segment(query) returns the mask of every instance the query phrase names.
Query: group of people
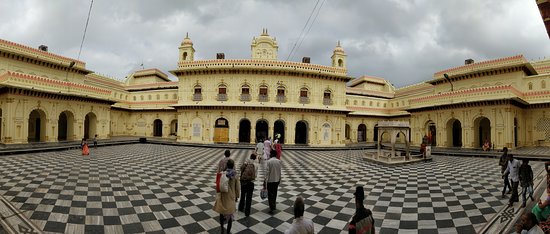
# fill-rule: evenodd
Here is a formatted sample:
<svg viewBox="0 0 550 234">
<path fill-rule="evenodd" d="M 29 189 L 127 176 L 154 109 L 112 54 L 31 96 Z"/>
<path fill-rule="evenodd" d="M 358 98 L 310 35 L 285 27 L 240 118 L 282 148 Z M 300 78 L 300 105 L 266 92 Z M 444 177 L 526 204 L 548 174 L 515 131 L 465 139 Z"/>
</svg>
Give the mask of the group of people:
<svg viewBox="0 0 550 234">
<path fill-rule="evenodd" d="M 504 179 L 504 187 L 502 193 L 502 198 L 504 198 L 506 193 L 506 189 L 508 188 L 508 193 L 512 192 L 508 205 L 512 206 L 514 202 L 519 202 L 518 186 L 521 185 L 522 189 L 522 197 L 523 199 L 522 208 L 526 206 L 526 202 L 528 197 L 532 200 L 534 200 L 533 195 L 533 172 L 528 159 L 522 159 L 522 162 L 514 158 L 513 154 L 508 153 L 508 148 L 504 146 L 502 156 L 500 157 L 499 164 L 501 167 L 502 178 Z"/>
<path fill-rule="evenodd" d="M 89 150 L 89 146 L 85 138 L 82 138 L 80 145 L 82 150 L 82 155 L 89 155 L 90 151 Z M 98 135 L 96 134 L 93 139 L 93 144 L 95 149 L 97 146 L 97 137 Z"/>
<path fill-rule="evenodd" d="M 258 175 L 258 166 L 263 164 L 262 168 L 264 169 L 263 188 L 267 190 L 268 195 L 269 213 L 272 214 L 276 211 L 276 203 L 278 187 L 281 181 L 282 165 L 280 159 L 280 151 L 273 149 L 269 137 L 261 147 L 257 146 L 255 150 L 250 156 L 241 166 L 238 173 L 235 168 L 235 161 L 230 158 L 231 154 L 230 150 L 225 150 L 224 156 L 219 162 L 217 168 L 217 173 L 224 173 L 228 179 L 228 192 L 217 192 L 213 210 L 220 214 L 219 218 L 221 229 L 221 233 L 230 233 L 238 201 L 238 211 L 243 212 L 247 218 L 250 214 L 255 181 Z M 372 212 L 364 207 L 363 202 L 365 198 L 364 190 L 362 186 L 358 186 L 354 194 L 356 205 L 356 212 L 349 224 L 348 227 L 350 233 L 375 233 L 374 221 Z M 314 233 L 314 226 L 312 221 L 304 217 L 305 205 L 303 197 L 297 197 L 293 206 L 294 220 L 291 226 L 285 233 L 293 234 L 298 233 Z M 270 150 L 267 155 L 265 149 Z M 261 148 L 262 155 L 258 153 Z M 277 139 L 274 144 L 278 144 Z M 263 160 L 262 157 L 268 157 Z M 227 223 L 226 227 L 223 226 Z"/>
</svg>

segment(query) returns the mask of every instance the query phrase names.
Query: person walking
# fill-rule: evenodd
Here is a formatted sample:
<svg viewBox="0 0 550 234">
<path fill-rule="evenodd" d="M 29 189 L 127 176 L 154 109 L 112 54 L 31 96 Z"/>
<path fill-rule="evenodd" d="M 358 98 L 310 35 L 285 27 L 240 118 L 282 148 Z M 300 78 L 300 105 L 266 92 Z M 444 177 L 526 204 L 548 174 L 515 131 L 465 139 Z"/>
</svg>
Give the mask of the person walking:
<svg viewBox="0 0 550 234">
<path fill-rule="evenodd" d="M 273 148 L 276 150 L 277 155 L 277 159 L 281 159 L 282 150 L 282 146 L 280 142 L 280 140 L 278 137 L 276 140 Z"/>
<path fill-rule="evenodd" d="M 264 160 L 269 160 L 270 156 L 270 151 L 271 153 L 272 147 L 271 139 L 272 138 L 268 137 L 267 138 L 264 142 L 264 152 L 263 157 L 264 155 Z"/>
<path fill-rule="evenodd" d="M 506 147 L 503 148 L 503 153 L 500 158 L 499 163 L 499 164 L 501 167 L 501 174 L 502 174 L 504 174 L 504 179 L 504 187 L 502 193 L 502 198 L 504 198 L 506 193 L 506 189 L 508 188 L 508 192 L 511 192 L 511 187 L 508 175 L 509 174 L 505 174 L 504 173 L 504 172 L 506 169 L 508 161 L 508 148 Z"/>
<path fill-rule="evenodd" d="M 219 161 L 217 169 L 217 173 L 221 172 L 226 170 L 227 166 L 227 162 L 230 158 L 231 153 L 230 150 L 225 150 L 224 154 L 224 158 L 223 158 Z"/>
<path fill-rule="evenodd" d="M 524 208 L 526 205 L 527 198 L 527 194 L 529 194 L 529 199 L 530 197 L 532 201 L 534 201 L 533 194 L 533 172 L 531 166 L 527 163 L 529 163 L 529 159 L 522 159 L 522 164 L 519 169 L 519 178 L 522 189 L 522 194 L 523 202 L 521 207 Z"/>
<path fill-rule="evenodd" d="M 97 148 L 97 139 L 98 135 L 96 133 L 93 139 L 94 149 Z"/>
<path fill-rule="evenodd" d="M 268 201 L 271 214 L 275 211 L 276 207 L 277 190 L 281 180 L 281 172 L 282 166 L 281 161 L 276 158 L 276 153 L 274 149 L 270 153 L 270 158 L 271 159 L 267 160 L 266 167 L 265 179 L 264 180 L 267 185 L 268 197 Z"/>
<path fill-rule="evenodd" d="M 314 225 L 312 221 L 312 220 L 303 217 L 305 209 L 305 206 L 304 201 L 302 197 L 297 197 L 295 201 L 293 206 L 294 216 L 294 220 L 291 226 L 288 230 L 285 231 L 285 234 L 313 234 L 314 232 Z"/>
<path fill-rule="evenodd" d="M 374 234 L 375 232 L 374 219 L 371 211 L 364 207 L 363 200 L 365 199 L 364 190 L 363 186 L 357 186 L 354 193 L 356 206 L 356 210 L 348 226 L 348 230 L 350 234 L 354 234 L 358 233 L 365 234 Z"/>
<path fill-rule="evenodd" d="M 264 162 L 265 162 L 263 155 L 264 155 L 264 142 L 263 138 L 259 138 L 258 144 L 257 142 L 255 149 L 255 152 L 259 161 L 259 163 L 263 172 L 265 170 L 265 166 Z"/>
<path fill-rule="evenodd" d="M 228 182 L 229 186 L 228 192 L 221 192 L 216 194 L 216 198 L 213 210 L 220 214 L 219 218 L 221 227 L 221 233 L 224 233 L 224 223 L 227 222 L 227 233 L 230 233 L 234 216 L 235 209 L 236 203 L 240 194 L 240 186 L 239 179 L 235 170 L 234 171 L 235 164 L 232 159 L 228 159 L 226 165 L 226 169 L 225 171 L 226 175 L 229 180 Z"/>
<path fill-rule="evenodd" d="M 502 176 L 502 178 L 505 178 L 505 176 L 508 172 L 512 183 L 512 195 L 509 200 L 509 206 L 512 206 L 514 202 L 518 202 L 519 200 L 518 190 L 519 182 L 519 168 L 521 165 L 520 161 L 516 159 L 514 159 L 513 154 L 507 154 L 509 155 L 509 159 L 506 170 Z"/>
<path fill-rule="evenodd" d="M 254 162 L 256 161 L 256 154 L 251 154 L 249 159 L 248 159 L 241 165 L 240 172 L 241 197 L 239 203 L 238 210 L 245 213 L 245 216 L 249 216 L 251 208 L 252 198 L 254 187 L 254 182 L 257 176 L 257 168 Z"/>
</svg>

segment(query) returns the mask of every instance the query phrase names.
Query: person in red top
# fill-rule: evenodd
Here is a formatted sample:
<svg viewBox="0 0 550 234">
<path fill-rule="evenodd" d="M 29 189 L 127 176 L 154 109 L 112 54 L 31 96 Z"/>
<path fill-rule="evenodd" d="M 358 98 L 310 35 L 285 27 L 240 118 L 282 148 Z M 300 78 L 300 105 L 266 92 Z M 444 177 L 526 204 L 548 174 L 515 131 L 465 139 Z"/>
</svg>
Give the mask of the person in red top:
<svg viewBox="0 0 550 234">
<path fill-rule="evenodd" d="M 277 159 L 279 159 L 280 160 L 282 152 L 282 146 L 280 142 L 280 140 L 278 137 L 275 141 L 274 148 L 276 150 L 277 154 Z"/>
</svg>

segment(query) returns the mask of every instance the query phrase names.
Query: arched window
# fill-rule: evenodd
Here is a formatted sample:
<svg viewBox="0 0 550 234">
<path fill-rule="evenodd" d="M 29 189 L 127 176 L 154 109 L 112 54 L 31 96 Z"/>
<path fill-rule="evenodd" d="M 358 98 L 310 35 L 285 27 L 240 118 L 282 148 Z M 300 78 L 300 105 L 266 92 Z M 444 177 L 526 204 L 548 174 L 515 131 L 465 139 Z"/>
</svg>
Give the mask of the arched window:
<svg viewBox="0 0 550 234">
<path fill-rule="evenodd" d="M 136 101 L 137 97 L 136 99 L 136 96 L 133 96 L 133 101 Z"/>
<path fill-rule="evenodd" d="M 365 101 L 363 99 L 362 104 L 362 106 L 365 106 Z"/>
<path fill-rule="evenodd" d="M 160 100 L 160 94 L 157 94 L 156 97 L 157 100 Z"/>
<path fill-rule="evenodd" d="M 343 67 L 343 60 L 342 59 L 338 59 L 338 65 L 339 67 Z"/>
<path fill-rule="evenodd" d="M 546 83 L 543 79 L 541 82 L 541 89 L 545 89 L 546 87 Z"/>
<path fill-rule="evenodd" d="M 144 96 L 142 95 L 141 94 L 140 99 L 143 101 L 144 100 Z"/>
<path fill-rule="evenodd" d="M 354 100 L 353 103 L 353 105 L 357 105 L 357 100 Z"/>
<path fill-rule="evenodd" d="M 280 103 L 282 103 L 286 101 L 285 94 L 285 87 L 283 86 L 278 86 L 277 88 L 277 92 L 276 101 Z"/>
<path fill-rule="evenodd" d="M 323 98 L 323 104 L 326 105 L 332 105 L 332 98 L 331 91 L 327 89 L 327 90 L 324 91 Z"/>
<path fill-rule="evenodd" d="M 222 84 L 218 86 L 218 101 L 226 101 L 227 99 L 227 92 L 226 94 L 227 88 L 225 84 Z"/>
<path fill-rule="evenodd" d="M 201 101 L 202 99 L 202 87 L 199 85 L 198 85 L 194 86 L 193 102 L 194 101 Z"/>
<path fill-rule="evenodd" d="M 530 81 L 528 84 L 528 89 L 531 90 L 533 89 L 533 85 Z"/>
<path fill-rule="evenodd" d="M 262 102 L 267 102 L 268 100 L 268 87 L 265 85 L 261 85 L 259 89 L 259 101 Z"/>
<path fill-rule="evenodd" d="M 148 100 L 152 100 L 152 96 L 150 95 L 148 95 Z"/>
<path fill-rule="evenodd" d="M 347 99 L 346 98 L 345 104 L 348 105 L 349 104 L 349 100 Z"/>
<path fill-rule="evenodd" d="M 178 99 L 177 96 L 177 94 L 173 94 L 173 99 Z"/>
<path fill-rule="evenodd" d="M 183 55 L 183 60 L 187 60 L 187 56 L 188 56 L 187 52 L 184 52 Z"/>
<path fill-rule="evenodd" d="M 250 93 L 250 89 L 249 85 L 245 84 L 243 86 L 242 84 L 241 91 L 241 98 L 240 96 L 241 101 L 250 101 L 251 99 Z"/>
<path fill-rule="evenodd" d="M 168 97 L 168 94 L 165 94 L 164 97 L 164 99 L 168 99 L 169 95 Z"/>
</svg>

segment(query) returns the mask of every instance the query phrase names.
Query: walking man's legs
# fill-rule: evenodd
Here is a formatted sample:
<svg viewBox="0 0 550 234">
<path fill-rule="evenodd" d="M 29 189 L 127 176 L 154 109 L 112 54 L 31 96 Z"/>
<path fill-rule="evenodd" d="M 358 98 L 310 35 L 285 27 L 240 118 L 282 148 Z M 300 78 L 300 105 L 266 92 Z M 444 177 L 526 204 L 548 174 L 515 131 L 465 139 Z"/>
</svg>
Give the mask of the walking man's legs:
<svg viewBox="0 0 550 234">
<path fill-rule="evenodd" d="M 245 211 L 244 209 L 245 215 L 245 216 L 249 216 L 250 215 L 252 199 L 254 187 L 254 183 L 253 182 L 249 182 L 247 186 L 246 200 L 245 207 Z"/>
<path fill-rule="evenodd" d="M 526 187 L 522 187 L 522 201 L 523 199 L 522 207 L 525 207 L 526 206 L 527 196 L 528 190 L 528 186 L 524 186 Z"/>
<path fill-rule="evenodd" d="M 505 175 L 504 180 L 504 187 L 502 193 L 502 198 L 506 197 L 505 196 L 506 190 L 507 187 L 510 192 L 511 189 L 510 182 L 508 178 L 508 175 Z"/>
<path fill-rule="evenodd" d="M 269 182 L 271 183 L 267 183 L 268 197 L 269 206 L 271 211 L 274 211 L 276 208 L 276 201 L 277 193 L 279 182 Z"/>
<path fill-rule="evenodd" d="M 510 206 L 514 204 L 512 203 L 519 201 L 519 196 L 518 191 L 519 181 L 517 182 L 512 181 L 512 196 L 510 197 L 509 204 Z"/>
</svg>

